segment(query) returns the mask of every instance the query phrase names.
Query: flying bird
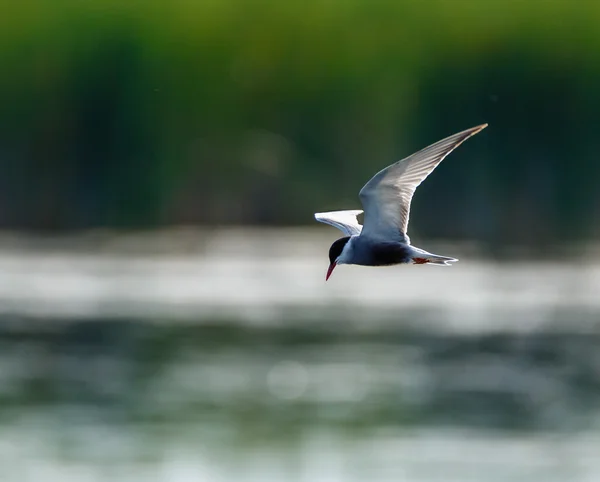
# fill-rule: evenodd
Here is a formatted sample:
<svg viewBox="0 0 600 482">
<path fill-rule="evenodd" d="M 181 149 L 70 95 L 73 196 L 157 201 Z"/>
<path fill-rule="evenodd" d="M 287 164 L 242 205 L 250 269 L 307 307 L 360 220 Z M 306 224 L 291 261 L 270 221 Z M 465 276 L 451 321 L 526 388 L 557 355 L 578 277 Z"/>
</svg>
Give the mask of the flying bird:
<svg viewBox="0 0 600 482">
<path fill-rule="evenodd" d="M 359 224 L 357 217 L 363 210 L 350 210 L 315 213 L 316 220 L 333 226 L 341 230 L 345 236 L 335 241 L 331 246 L 329 252 L 330 263 L 326 276 L 327 281 L 336 266 L 342 264 L 351 264 L 367 266 L 389 266 L 399 264 L 428 264 L 448 266 L 459 259 L 433 254 L 411 245 L 407 231 L 412 197 L 416 189 L 422 182 L 440 163 L 445 157 L 462 143 L 485 128 L 488 124 L 483 124 L 453 135 L 437 142 L 381 170 L 364 185 L 359 194 L 360 201 L 364 209 L 364 225 Z"/>
</svg>

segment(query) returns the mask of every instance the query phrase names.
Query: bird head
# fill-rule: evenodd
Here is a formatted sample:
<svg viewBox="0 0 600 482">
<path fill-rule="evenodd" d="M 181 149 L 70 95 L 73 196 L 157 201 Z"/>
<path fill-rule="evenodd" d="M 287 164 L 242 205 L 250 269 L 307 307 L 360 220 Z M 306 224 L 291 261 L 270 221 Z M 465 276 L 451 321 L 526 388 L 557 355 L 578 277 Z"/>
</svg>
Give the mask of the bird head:
<svg viewBox="0 0 600 482">
<path fill-rule="evenodd" d="M 331 246 L 329 250 L 329 256 L 330 264 L 326 276 L 326 281 L 328 280 L 337 264 L 341 264 L 340 262 L 340 258 L 344 249 L 347 245 L 348 241 L 350 240 L 350 236 L 349 236 L 338 239 Z"/>
</svg>

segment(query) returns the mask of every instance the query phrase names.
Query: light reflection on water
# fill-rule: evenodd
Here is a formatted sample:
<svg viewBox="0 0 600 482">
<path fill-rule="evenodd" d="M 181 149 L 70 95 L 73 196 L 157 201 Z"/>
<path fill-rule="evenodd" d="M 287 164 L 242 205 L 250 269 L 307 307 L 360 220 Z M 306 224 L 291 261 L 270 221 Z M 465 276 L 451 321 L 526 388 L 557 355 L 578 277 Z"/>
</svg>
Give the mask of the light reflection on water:
<svg viewBox="0 0 600 482">
<path fill-rule="evenodd" d="M 238 325 L 200 325 L 154 324 L 119 321 L 58 322 L 33 332 L 13 321 L 1 323 L 0 414 L 3 424 L 0 442 L 7 465 L 6 480 L 36 480 L 44 472 L 44 480 L 214 480 L 271 481 L 448 480 L 593 480 L 600 472 L 600 463 L 595 456 L 600 425 L 600 359 L 595 355 L 598 339 L 592 335 L 562 334 L 433 335 L 401 330 L 346 333 L 298 328 L 291 318 L 289 328 L 271 329 L 243 328 Z"/>
<path fill-rule="evenodd" d="M 98 242 L 16 243 L 0 242 L 0 480 L 147 481 L 424 481 L 594 481 L 600 479 L 600 353 L 597 349 L 600 336 L 600 264 L 569 261 L 490 263 L 458 246 L 437 250 L 458 256 L 462 262 L 449 270 L 424 267 L 379 269 L 343 268 L 326 285 L 323 280 L 329 237 L 310 233 L 224 233 L 188 238 L 187 244 L 149 243 L 145 237 Z"/>
<path fill-rule="evenodd" d="M 582 254 L 579 258 L 535 260 L 528 257 L 492 263 L 463 245 L 447 246 L 425 243 L 429 249 L 461 257 L 461 262 L 451 268 L 412 266 L 385 268 L 340 266 L 328 283 L 324 282 L 328 247 L 336 235 L 329 230 L 262 231 L 258 230 L 223 230 L 188 233 L 186 245 L 194 246 L 183 252 L 177 232 L 161 236 L 115 237 L 37 243 L 21 241 L 10 243 L 0 238 L 0 314 L 18 314 L 41 318 L 71 318 L 81 319 L 129 317 L 139 319 L 167 318 L 196 323 L 220 318 L 263 326 L 279 326 L 290 315 L 318 323 L 342 320 L 349 327 L 391 326 L 415 324 L 434 331 L 471 333 L 501 330 L 532 331 L 568 313 L 570 330 L 598 330 L 600 321 L 592 314 L 600 311 L 600 257 L 581 247 L 568 252 Z M 518 322 L 527 317 L 527 324 Z"/>
</svg>

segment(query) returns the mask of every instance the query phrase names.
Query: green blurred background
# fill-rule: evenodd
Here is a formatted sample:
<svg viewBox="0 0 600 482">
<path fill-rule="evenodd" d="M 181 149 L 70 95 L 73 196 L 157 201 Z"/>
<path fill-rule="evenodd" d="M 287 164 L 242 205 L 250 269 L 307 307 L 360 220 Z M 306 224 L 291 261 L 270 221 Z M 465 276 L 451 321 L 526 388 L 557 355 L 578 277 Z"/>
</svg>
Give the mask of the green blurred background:
<svg viewBox="0 0 600 482">
<path fill-rule="evenodd" d="M 478 240 L 484 243 L 548 244 L 560 239 L 594 239 L 600 202 L 597 129 L 600 104 L 600 6 L 594 2 L 542 1 L 401 1 L 319 0 L 279 2 L 230 0 L 174 1 L 30 1 L 5 3 L 0 21 L 0 161 L 0 227 L 58 231 L 95 227 L 148 227 L 188 224 L 213 225 L 310 225 L 313 211 L 356 207 L 358 190 L 376 170 L 438 139 L 486 121 L 490 128 L 456 153 L 421 189 L 414 207 L 418 231 L 429 237 Z"/>
<path fill-rule="evenodd" d="M 591 1 L 418 0 L 170 0 L 12 0 L 0 4 L 0 481 L 244 482 L 587 482 L 600 480 L 600 335 L 599 164 L 600 3 Z M 375 269 L 343 265 L 324 283 L 328 246 L 341 233 L 312 219 L 315 211 L 360 208 L 357 191 L 380 168 L 444 137 L 487 121 L 489 127 L 456 150 L 419 189 L 413 202 L 410 235 L 417 246 L 462 260 L 451 269 L 410 266 Z"/>
</svg>

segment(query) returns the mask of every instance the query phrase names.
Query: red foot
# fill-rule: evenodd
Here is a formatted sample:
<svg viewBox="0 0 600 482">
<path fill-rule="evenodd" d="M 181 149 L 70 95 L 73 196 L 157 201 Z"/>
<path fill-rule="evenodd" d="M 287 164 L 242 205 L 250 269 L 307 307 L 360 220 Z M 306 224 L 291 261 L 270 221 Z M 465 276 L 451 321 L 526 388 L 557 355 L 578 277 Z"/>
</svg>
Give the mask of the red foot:
<svg viewBox="0 0 600 482">
<path fill-rule="evenodd" d="M 421 258 L 415 257 L 417 258 L 413 258 L 413 263 L 416 264 L 425 264 L 429 262 L 430 261 L 425 258 Z"/>
</svg>

